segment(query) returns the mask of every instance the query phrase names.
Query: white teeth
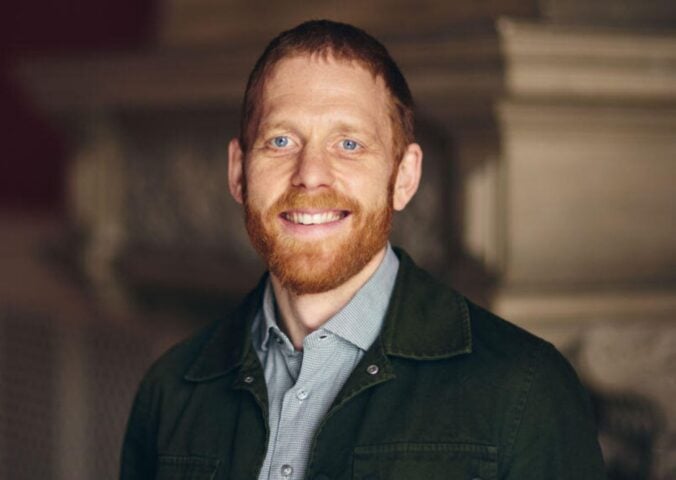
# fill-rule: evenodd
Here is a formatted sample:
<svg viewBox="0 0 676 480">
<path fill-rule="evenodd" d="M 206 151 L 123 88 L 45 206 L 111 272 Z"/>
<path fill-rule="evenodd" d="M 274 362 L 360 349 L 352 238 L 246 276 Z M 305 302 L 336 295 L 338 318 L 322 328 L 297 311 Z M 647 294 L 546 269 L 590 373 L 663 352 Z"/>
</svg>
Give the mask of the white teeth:
<svg viewBox="0 0 676 480">
<path fill-rule="evenodd" d="M 329 212 L 313 214 L 293 212 L 285 214 L 285 218 L 293 223 L 307 225 L 329 223 L 340 219 L 342 215 L 337 212 Z"/>
</svg>

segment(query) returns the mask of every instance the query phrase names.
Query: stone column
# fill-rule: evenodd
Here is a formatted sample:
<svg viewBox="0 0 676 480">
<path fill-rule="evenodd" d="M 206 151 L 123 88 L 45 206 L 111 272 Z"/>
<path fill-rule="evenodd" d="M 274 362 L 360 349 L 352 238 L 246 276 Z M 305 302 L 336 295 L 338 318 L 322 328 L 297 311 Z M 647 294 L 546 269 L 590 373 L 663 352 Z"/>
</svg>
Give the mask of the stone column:
<svg viewBox="0 0 676 480">
<path fill-rule="evenodd" d="M 506 71 L 506 93 L 498 107 L 502 149 L 499 178 L 498 286 L 492 300 L 496 312 L 560 345 L 578 365 L 578 371 L 600 398 L 609 398 L 620 409 L 634 408 L 638 416 L 620 427 L 642 438 L 640 447 L 650 450 L 650 478 L 671 478 L 676 470 L 676 459 L 672 453 L 676 444 L 676 379 L 676 222 L 674 218 L 676 166 L 676 35 L 502 21 L 499 26 Z M 612 469 L 632 458 L 606 437 L 601 438 Z"/>
<path fill-rule="evenodd" d="M 506 68 L 506 94 L 498 108 L 502 143 L 500 208 L 502 221 L 499 238 L 501 285 L 495 297 L 495 308 L 519 322 L 540 323 L 549 318 L 580 318 L 594 308 L 596 317 L 630 316 L 637 312 L 674 318 L 676 311 L 676 224 L 673 220 L 676 136 L 676 35 L 649 35 L 624 32 L 568 28 L 504 21 L 499 25 Z"/>
</svg>

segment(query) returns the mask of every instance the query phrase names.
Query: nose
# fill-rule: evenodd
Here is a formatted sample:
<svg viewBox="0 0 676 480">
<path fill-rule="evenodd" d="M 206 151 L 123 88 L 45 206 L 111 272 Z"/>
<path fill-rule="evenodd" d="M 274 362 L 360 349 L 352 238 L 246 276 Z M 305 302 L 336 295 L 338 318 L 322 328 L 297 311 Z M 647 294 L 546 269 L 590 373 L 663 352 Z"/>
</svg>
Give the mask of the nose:
<svg viewBox="0 0 676 480">
<path fill-rule="evenodd" d="M 291 181 L 293 186 L 311 189 L 332 185 L 334 180 L 329 158 L 321 149 L 313 148 L 308 145 L 300 153 L 297 158 L 297 164 Z"/>
</svg>

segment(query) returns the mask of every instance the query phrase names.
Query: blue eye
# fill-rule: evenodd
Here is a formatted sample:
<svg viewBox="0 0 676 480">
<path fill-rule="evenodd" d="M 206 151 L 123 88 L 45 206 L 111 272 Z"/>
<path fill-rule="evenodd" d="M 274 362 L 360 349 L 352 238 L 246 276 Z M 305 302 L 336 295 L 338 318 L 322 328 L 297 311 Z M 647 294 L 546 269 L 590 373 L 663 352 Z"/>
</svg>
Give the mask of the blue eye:
<svg viewBox="0 0 676 480">
<path fill-rule="evenodd" d="M 346 150 L 350 150 L 351 151 L 356 150 L 359 145 L 356 141 L 350 139 L 346 139 L 341 142 L 342 147 Z"/>
<path fill-rule="evenodd" d="M 289 145 L 289 138 L 286 136 L 278 136 L 273 138 L 272 142 L 275 147 L 279 148 L 283 148 Z"/>
</svg>

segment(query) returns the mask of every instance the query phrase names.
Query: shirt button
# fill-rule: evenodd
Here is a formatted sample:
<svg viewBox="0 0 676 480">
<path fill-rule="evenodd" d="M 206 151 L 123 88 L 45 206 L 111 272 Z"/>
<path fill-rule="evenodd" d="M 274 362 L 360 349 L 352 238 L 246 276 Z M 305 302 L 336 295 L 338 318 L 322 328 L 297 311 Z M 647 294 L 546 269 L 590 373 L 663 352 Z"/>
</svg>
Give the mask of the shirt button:
<svg viewBox="0 0 676 480">
<path fill-rule="evenodd" d="M 249 376 L 244 377 L 244 379 L 243 379 L 245 383 L 250 384 L 254 382 L 254 377 L 249 375 Z"/>
<path fill-rule="evenodd" d="M 288 464 L 284 464 L 281 468 L 280 470 L 283 477 L 288 478 L 293 474 L 293 468 L 292 466 Z"/>
<path fill-rule="evenodd" d="M 371 365 L 369 365 L 366 370 L 370 375 L 375 375 L 379 372 L 379 368 L 377 365 L 373 364 Z"/>
<path fill-rule="evenodd" d="M 305 400 L 308 396 L 308 392 L 302 389 L 300 390 L 298 390 L 296 394 L 297 398 L 301 401 Z"/>
</svg>

